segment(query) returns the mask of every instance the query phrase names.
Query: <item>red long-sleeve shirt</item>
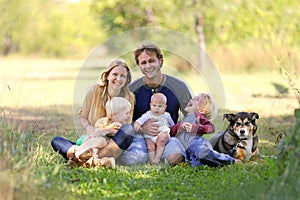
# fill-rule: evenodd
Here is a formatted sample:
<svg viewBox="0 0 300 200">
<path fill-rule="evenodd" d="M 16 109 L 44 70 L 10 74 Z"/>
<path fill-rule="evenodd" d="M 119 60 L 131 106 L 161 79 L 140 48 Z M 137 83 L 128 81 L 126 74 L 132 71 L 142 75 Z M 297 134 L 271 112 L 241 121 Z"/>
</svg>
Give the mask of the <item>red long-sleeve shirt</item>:
<svg viewBox="0 0 300 200">
<path fill-rule="evenodd" d="M 192 129 L 190 133 L 192 133 L 196 135 L 201 136 L 204 134 L 210 134 L 215 132 L 215 126 L 208 120 L 199 112 L 194 112 L 195 118 L 193 118 L 193 121 L 187 120 L 185 121 L 186 118 L 172 127 L 170 134 L 171 136 L 175 137 L 180 133 L 186 131 L 182 128 L 182 124 L 185 122 L 193 123 L 192 124 Z"/>
<path fill-rule="evenodd" d="M 216 127 L 199 112 L 195 112 L 189 114 L 180 122 L 173 126 L 171 130 L 170 135 L 177 138 L 181 143 L 184 147 L 186 149 L 187 149 L 195 137 L 200 136 L 204 134 L 209 134 L 214 132 Z M 181 127 L 184 122 L 188 122 L 192 124 L 192 128 L 191 132 L 187 132 L 186 130 Z"/>
</svg>

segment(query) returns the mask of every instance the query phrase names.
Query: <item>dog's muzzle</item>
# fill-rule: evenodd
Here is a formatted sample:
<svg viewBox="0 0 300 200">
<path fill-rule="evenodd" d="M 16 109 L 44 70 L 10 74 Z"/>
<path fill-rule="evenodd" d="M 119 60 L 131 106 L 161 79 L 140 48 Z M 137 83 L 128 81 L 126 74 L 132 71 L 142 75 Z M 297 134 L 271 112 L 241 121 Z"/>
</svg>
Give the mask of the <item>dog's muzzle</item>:
<svg viewBox="0 0 300 200">
<path fill-rule="evenodd" d="M 240 138 L 245 137 L 247 137 L 249 133 L 248 132 L 245 128 L 241 128 L 238 130 L 239 136 Z"/>
</svg>

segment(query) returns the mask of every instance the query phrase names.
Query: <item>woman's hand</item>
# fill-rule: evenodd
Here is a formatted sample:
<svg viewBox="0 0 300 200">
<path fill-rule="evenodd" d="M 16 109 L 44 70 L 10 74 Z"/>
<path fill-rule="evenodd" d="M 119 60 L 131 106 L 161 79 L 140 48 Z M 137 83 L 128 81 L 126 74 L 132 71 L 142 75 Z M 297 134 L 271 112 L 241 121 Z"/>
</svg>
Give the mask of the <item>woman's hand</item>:
<svg viewBox="0 0 300 200">
<path fill-rule="evenodd" d="M 102 130 L 100 129 L 94 129 L 94 132 L 90 133 L 90 137 L 94 137 L 105 136 Z"/>
<path fill-rule="evenodd" d="M 191 132 L 192 130 L 192 124 L 188 122 L 183 122 L 182 127 L 182 128 L 188 132 Z"/>
<path fill-rule="evenodd" d="M 110 135 L 108 136 L 113 136 L 117 131 L 117 130 L 113 128 L 109 128 L 105 129 L 96 128 L 93 133 L 90 134 L 90 137 L 94 137 L 105 136 Z"/>
<path fill-rule="evenodd" d="M 116 134 L 119 129 L 120 128 L 106 128 L 108 129 L 104 129 L 103 131 L 106 136 L 114 136 Z"/>
<path fill-rule="evenodd" d="M 154 119 L 150 119 L 146 121 L 141 128 L 142 128 L 142 132 L 146 133 L 150 135 L 157 136 L 159 134 L 158 127 L 159 129 L 159 125 L 157 123 L 158 120 Z"/>
</svg>

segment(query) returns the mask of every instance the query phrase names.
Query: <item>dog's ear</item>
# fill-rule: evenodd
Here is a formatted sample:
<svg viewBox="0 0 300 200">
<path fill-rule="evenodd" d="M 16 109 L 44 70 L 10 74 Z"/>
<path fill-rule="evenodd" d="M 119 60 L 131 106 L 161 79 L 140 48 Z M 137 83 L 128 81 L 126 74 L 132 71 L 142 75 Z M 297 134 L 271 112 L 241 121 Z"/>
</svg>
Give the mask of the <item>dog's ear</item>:
<svg viewBox="0 0 300 200">
<path fill-rule="evenodd" d="M 259 117 L 258 113 L 254 112 L 252 112 L 250 113 L 251 117 L 252 117 L 256 119 L 259 119 Z"/>
<path fill-rule="evenodd" d="M 223 116 L 223 120 L 226 118 L 229 122 L 233 121 L 235 116 L 237 116 L 235 114 L 231 113 L 229 114 L 224 114 Z"/>
</svg>

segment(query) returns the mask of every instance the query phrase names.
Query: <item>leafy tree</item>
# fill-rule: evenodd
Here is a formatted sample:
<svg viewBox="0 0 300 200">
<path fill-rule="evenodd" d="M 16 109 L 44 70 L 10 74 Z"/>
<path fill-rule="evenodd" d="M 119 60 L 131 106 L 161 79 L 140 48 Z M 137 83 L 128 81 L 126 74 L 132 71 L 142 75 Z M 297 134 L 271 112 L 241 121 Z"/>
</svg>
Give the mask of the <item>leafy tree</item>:
<svg viewBox="0 0 300 200">
<path fill-rule="evenodd" d="M 3 14 L 0 20 L 1 27 L 0 32 L 1 45 L 0 50 L 5 54 L 10 53 L 6 49 L 5 45 L 9 40 L 10 47 L 16 46 L 19 52 L 27 54 L 38 54 L 59 57 L 79 55 L 85 54 L 104 38 L 104 34 L 96 28 L 96 23 L 89 14 L 89 6 L 87 1 L 82 1 L 76 4 L 71 4 L 66 1 L 40 0 L 30 0 L 26 1 L 18 0 L 1 0 L 0 9 Z"/>
<path fill-rule="evenodd" d="M 1 41 L 0 49 L 1 53 L 5 55 L 9 54 L 14 49 L 18 48 L 19 40 L 20 33 L 22 33 L 28 22 L 28 16 L 26 12 L 28 8 L 26 2 L 17 0 L 0 0 L 0 11 L 1 15 L 0 22 L 0 43 Z"/>
<path fill-rule="evenodd" d="M 104 1 L 98 0 L 94 0 L 91 4 L 92 11 L 98 19 L 101 28 L 105 28 L 106 31 L 111 34 L 121 32 L 132 29 L 136 28 L 147 27 L 159 27 L 168 28 L 177 31 L 187 30 L 191 28 L 189 21 L 192 21 L 194 15 L 193 13 L 187 14 L 186 10 L 192 6 L 192 1 L 188 1 L 180 0 L 176 1 L 168 0 L 164 1 L 156 0 L 151 1 L 149 0 L 126 0 L 128 1 L 120 0 Z"/>
<path fill-rule="evenodd" d="M 150 27 L 159 27 L 181 32 L 195 41 L 199 40 L 195 29 L 195 17 L 203 13 L 203 24 L 206 44 L 215 46 L 241 43 L 247 41 L 259 43 L 271 49 L 280 46 L 295 46 L 300 44 L 299 36 L 300 28 L 300 11 L 300 3 L 296 0 L 268 0 L 264 1 L 256 0 L 250 1 L 242 0 L 187 0 L 167 0 L 163 1 L 157 0 L 112 0 L 108 1 L 96 0 L 89 1 L 83 0 L 73 5 L 66 0 L 0 0 L 0 10 L 1 14 L 0 23 L 0 52 L 5 55 L 13 51 L 29 54 L 41 54 L 60 57 L 81 54 L 89 50 L 108 36 L 135 28 Z"/>
<path fill-rule="evenodd" d="M 300 30 L 299 14 L 300 4 L 295 0 L 286 0 L 288 1 L 274 0 L 263 1 L 257 0 L 252 1 L 228 0 L 223 1 L 213 0 L 209 1 L 191 0 L 187 1 L 181 0 L 176 1 L 170 0 L 161 1 L 157 0 L 152 1 L 146 0 L 139 1 L 137 0 L 118 0 L 108 1 L 94 0 L 91 4 L 93 10 L 101 25 L 109 34 L 113 34 L 134 28 L 147 27 L 161 27 L 183 32 L 195 39 L 196 38 L 194 26 L 195 20 L 195 15 L 204 10 L 204 28 L 207 43 L 215 43 L 219 44 L 240 42 L 247 40 L 261 40 L 268 43 L 279 45 L 283 43 L 292 44 L 299 44 L 299 40 L 297 36 Z"/>
</svg>

